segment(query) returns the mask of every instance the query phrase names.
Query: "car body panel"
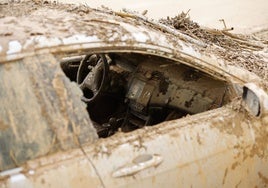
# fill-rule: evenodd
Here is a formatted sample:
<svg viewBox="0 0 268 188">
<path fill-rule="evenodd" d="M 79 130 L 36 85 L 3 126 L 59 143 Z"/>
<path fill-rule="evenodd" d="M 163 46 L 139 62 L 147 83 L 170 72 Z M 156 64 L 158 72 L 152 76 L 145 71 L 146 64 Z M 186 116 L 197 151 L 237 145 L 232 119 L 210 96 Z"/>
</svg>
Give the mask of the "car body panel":
<svg viewBox="0 0 268 188">
<path fill-rule="evenodd" d="M 0 75 L 1 79 L 0 89 L 1 105 L 0 114 L 1 118 L 0 125 L 1 129 L 0 136 L 1 143 L 0 164 L 0 169 L 4 170 L 21 165 L 26 161 L 35 157 L 46 155 L 54 152 L 58 150 L 65 150 L 73 148 L 80 144 L 93 142 L 97 139 L 97 135 L 86 112 L 82 112 L 78 110 L 79 108 L 86 109 L 85 105 L 81 102 L 79 97 L 74 97 L 81 95 L 81 92 L 74 83 L 71 83 L 64 75 L 53 55 L 44 54 L 37 56 L 24 58 L 23 60 L 8 64 L 0 64 Z M 57 139 L 58 144 L 55 143 Z"/>
<path fill-rule="evenodd" d="M 50 155 L 33 161 L 28 162 L 27 165 L 20 168 L 16 171 L 5 171 L 0 173 L 1 181 L 0 186 L 1 188 L 10 187 L 10 188 L 21 187 L 26 188 L 43 187 L 102 187 L 102 183 L 92 164 L 89 160 L 80 149 L 77 149 L 66 152 L 60 152 L 54 155 Z"/>
<path fill-rule="evenodd" d="M 16 22 L 23 23 L 13 28 L 24 32 L 18 36 L 14 34 L 1 37 L 0 52 L 1 62 L 5 62 L 35 54 L 49 53 L 58 54 L 61 52 L 68 53 L 76 52 L 80 50 L 85 51 L 94 48 L 98 51 L 98 49 L 104 50 L 104 48 L 116 50 L 135 51 L 141 51 L 145 49 L 147 53 L 160 54 L 168 53 L 169 58 L 180 59 L 185 60 L 184 63 L 190 66 L 196 66 L 201 67 L 206 72 L 215 76 L 215 72 L 220 71 L 220 74 L 233 79 L 237 76 L 236 83 L 242 80 L 246 80 L 257 83 L 261 82 L 254 74 L 250 74 L 242 69 L 232 66 L 214 53 L 204 51 L 205 44 L 186 35 L 174 29 L 172 29 L 162 24 L 151 21 L 141 16 L 126 14 L 114 13 L 110 11 L 94 11 L 88 7 L 88 14 L 81 16 L 70 11 L 68 13 L 61 10 L 51 9 L 44 7 L 37 10 L 27 17 L 16 18 Z M 0 24 L 8 34 L 10 28 L 10 22 L 14 22 L 14 17 L 7 17 L 0 20 Z M 45 12 L 49 12 L 46 18 L 46 23 L 37 16 Z M 27 29 L 23 26 L 31 21 Z M 55 24 L 60 20 L 62 25 Z M 37 25 L 39 33 L 35 30 Z M 49 30 L 46 28 L 54 28 Z M 163 36 L 163 30 L 165 33 Z"/>
<path fill-rule="evenodd" d="M 89 151 L 85 150 L 101 174 L 104 184 L 108 187 L 161 187 L 165 186 L 172 187 L 233 187 L 237 185 L 244 187 L 266 186 L 267 182 L 264 177 L 268 177 L 268 170 L 266 166 L 268 149 L 267 144 L 267 131 L 266 122 L 262 125 L 257 121 L 250 123 L 243 113 L 238 110 L 235 106 L 223 108 L 206 112 L 181 119 L 163 123 L 156 126 L 138 130 L 128 135 L 122 134 L 115 135 L 109 141 L 104 140 L 95 145 L 95 150 Z M 140 172 L 119 177 L 113 177 L 113 174 L 123 167 L 133 164 L 133 160 L 137 157 L 145 154 L 161 156 L 163 161 L 157 165 L 140 171 Z"/>
<path fill-rule="evenodd" d="M 21 173 L 25 176 L 29 186 L 40 187 L 56 187 L 64 185 L 70 188 L 78 177 L 79 181 L 74 184 L 83 187 L 127 187 L 161 187 L 165 186 L 174 187 L 180 186 L 185 187 L 232 187 L 236 186 L 249 187 L 257 186 L 262 187 L 267 185 L 268 170 L 266 166 L 268 159 L 267 154 L 268 150 L 267 143 L 267 127 L 262 125 L 257 121 L 249 122 L 239 107 L 240 100 L 230 106 L 213 110 L 181 119 L 163 123 L 153 127 L 149 127 L 129 133 L 119 133 L 107 139 L 101 139 L 92 145 L 84 146 L 83 149 L 84 153 L 79 150 L 75 150 L 70 152 L 60 153 L 28 162 L 24 165 Z M 124 166 L 132 163 L 133 159 L 145 154 L 162 156 L 162 161 L 158 164 L 135 173 L 115 178 L 114 173 Z M 97 180 L 97 174 L 93 175 L 96 168 L 100 176 L 101 182 Z M 87 160 L 94 164 L 94 169 L 89 165 Z M 10 179 L 6 183 L 7 187 L 11 186 Z"/>
<path fill-rule="evenodd" d="M 268 185 L 268 127 L 267 108 L 260 117 L 251 116 L 244 107 L 241 97 L 236 98 L 230 104 L 223 107 L 152 126 L 126 133 L 119 132 L 106 139 L 90 140 L 87 134 L 95 134 L 93 130 L 80 131 L 85 142 L 76 142 L 76 136 L 64 135 L 61 130 L 67 130 L 70 117 L 77 119 L 70 111 L 74 109 L 72 105 L 66 101 L 68 94 L 68 89 L 77 91 L 75 95 L 69 97 L 75 100 L 78 105 L 82 105 L 79 97 L 81 93 L 75 85 L 65 88 L 67 83 L 71 83 L 63 75 L 58 62 L 62 57 L 89 53 L 107 53 L 111 52 L 140 53 L 167 58 L 205 72 L 217 79 L 224 80 L 241 89 L 248 81 L 255 85 L 254 91 L 260 94 L 266 100 L 267 96 L 265 88 L 266 82 L 254 74 L 244 69 L 233 66 L 234 62 L 227 62 L 212 51 L 204 51 L 206 44 L 161 24 L 157 24 L 141 16 L 112 12 L 108 10 L 93 10 L 86 7 L 81 14 L 72 9 L 68 12 L 45 6 L 32 12 L 30 16 L 0 18 L 0 24 L 4 34 L 0 35 L 0 71 L 4 72 L 0 88 L 16 95 L 16 89 L 20 89 L 22 98 L 18 104 L 22 106 L 27 101 L 27 97 L 22 95 L 28 92 L 31 102 L 24 106 L 25 113 L 29 116 L 29 106 L 33 107 L 38 115 L 43 115 L 48 111 L 55 110 L 52 120 L 56 119 L 60 128 L 52 121 L 52 129 L 63 141 L 63 150 L 52 153 L 48 150 L 41 153 L 37 158 L 23 161 L 18 163 L 18 169 L 0 172 L 0 187 L 135 187 L 255 187 L 264 187 Z M 46 80 L 46 75 L 39 71 L 38 63 L 41 67 L 50 66 L 54 73 L 53 80 Z M 51 89 L 55 90 L 56 102 L 52 100 L 47 100 L 45 96 L 51 94 L 45 92 L 41 101 L 35 94 Z M 31 130 L 23 128 L 30 133 L 35 130 L 38 139 L 53 143 L 53 136 L 46 134 L 47 139 L 38 133 L 42 131 L 33 126 Z M 33 72 L 28 70 L 35 70 L 34 79 L 43 78 L 36 82 L 32 82 L 28 74 Z M 15 104 L 11 109 L 12 113 L 21 111 Z M 49 104 L 52 108 L 41 110 L 44 104 Z M 63 79 L 63 83 L 56 81 L 57 74 Z M 14 79 L 9 82 L 6 75 L 10 77 L 15 74 Z M 8 121 L 8 128 L 12 123 L 10 117 Z M 90 120 L 86 119 L 83 123 L 90 124 Z M 9 116 L 1 113 L 1 118 Z M 35 124 L 43 123 L 37 119 Z M 10 95 L 8 102 L 15 96 Z M 51 124 L 43 117 L 46 124 Z M 71 139 L 71 147 L 67 138 Z M 69 109 L 67 115 L 64 109 Z M 42 18 L 43 13 L 48 17 Z M 83 126 L 78 122 L 77 127 Z M 21 32 L 13 33 L 12 30 Z M 9 28 L 11 22 L 13 26 Z"/>
</svg>

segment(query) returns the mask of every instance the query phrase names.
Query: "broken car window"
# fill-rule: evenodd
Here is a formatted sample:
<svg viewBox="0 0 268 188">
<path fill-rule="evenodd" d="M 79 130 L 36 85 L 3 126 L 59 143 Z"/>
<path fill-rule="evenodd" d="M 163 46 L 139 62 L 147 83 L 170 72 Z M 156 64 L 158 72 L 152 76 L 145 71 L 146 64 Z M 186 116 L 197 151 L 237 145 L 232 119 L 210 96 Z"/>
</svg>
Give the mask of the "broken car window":
<svg viewBox="0 0 268 188">
<path fill-rule="evenodd" d="M 77 83 L 84 93 L 82 99 L 87 105 L 87 109 L 91 119 L 94 121 L 99 137 L 107 137 L 119 130 L 127 132 L 146 126 L 150 126 L 165 121 L 181 118 L 185 116 L 199 113 L 220 107 L 230 101 L 230 91 L 227 83 L 216 79 L 202 72 L 187 66 L 162 57 L 132 53 L 111 53 L 109 54 L 88 54 L 83 56 L 66 58 L 61 61 L 61 66 L 66 76 Z"/>
</svg>

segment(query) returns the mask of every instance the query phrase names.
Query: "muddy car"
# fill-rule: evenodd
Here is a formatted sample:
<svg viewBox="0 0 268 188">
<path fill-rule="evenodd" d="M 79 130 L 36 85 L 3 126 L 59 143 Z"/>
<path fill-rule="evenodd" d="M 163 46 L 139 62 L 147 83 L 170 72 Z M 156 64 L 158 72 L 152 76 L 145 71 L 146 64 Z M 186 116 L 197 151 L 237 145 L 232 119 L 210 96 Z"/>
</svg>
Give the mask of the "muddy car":
<svg viewBox="0 0 268 188">
<path fill-rule="evenodd" d="M 265 76 L 267 64 L 267 45 L 255 39 L 242 41 L 237 36 L 235 40 L 247 46 L 247 50 L 243 49 L 243 55 L 229 59 L 224 58 L 231 50 L 194 37 L 163 23 L 155 22 L 135 13 L 123 12 L 114 12 L 108 9 L 94 10 L 84 6 L 64 5 L 45 2 L 41 5 L 33 2 L 15 3 L 1 6 L 0 30 L 0 144 L 0 187 L 165 187 L 264 187 L 268 185 L 268 108 L 267 81 Z M 241 66 L 242 58 L 253 61 L 251 66 Z M 263 74 L 255 75 L 257 69 Z"/>
</svg>

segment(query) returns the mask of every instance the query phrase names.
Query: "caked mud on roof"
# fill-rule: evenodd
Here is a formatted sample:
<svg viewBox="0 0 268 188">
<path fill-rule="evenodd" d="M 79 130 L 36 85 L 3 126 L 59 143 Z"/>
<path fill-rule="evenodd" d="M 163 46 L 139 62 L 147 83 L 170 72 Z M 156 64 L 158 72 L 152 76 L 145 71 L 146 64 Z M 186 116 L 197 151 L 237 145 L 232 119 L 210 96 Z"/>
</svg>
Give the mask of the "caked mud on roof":
<svg viewBox="0 0 268 188">
<path fill-rule="evenodd" d="M 262 78 L 268 81 L 268 52 L 267 37 L 259 38 L 253 35 L 249 36 L 234 34 L 236 31 L 229 31 L 224 28 L 220 30 L 205 28 L 190 19 L 190 12 L 180 14 L 173 18 L 163 18 L 158 21 L 154 21 L 136 12 L 115 12 L 107 8 L 103 8 L 100 10 L 96 10 L 84 5 L 80 6 L 63 4 L 46 1 L 26 1 L 19 3 L 10 3 L 0 6 L 0 24 L 1 28 L 0 35 L 1 43 L 0 54 L 7 51 L 9 41 L 17 40 L 23 44 L 26 40 L 33 36 L 59 37 L 61 38 L 68 37 L 71 33 L 76 34 L 78 33 L 90 36 L 108 34 L 104 32 L 89 31 L 87 25 L 99 25 L 95 28 L 105 27 L 105 22 L 102 22 L 104 16 L 108 14 L 111 18 L 119 21 L 123 19 L 130 23 L 137 25 L 146 25 L 152 29 L 159 30 L 166 33 L 171 33 L 177 30 L 181 33 L 189 36 L 194 39 L 199 45 L 194 44 L 194 47 L 207 54 L 212 54 L 220 59 L 225 59 L 228 64 L 244 68 L 256 74 Z M 24 44 L 22 48 L 25 50 L 32 47 Z M 189 44 L 194 42 L 192 40 L 188 40 Z M 262 36 L 262 33 L 258 33 L 258 36 Z M 46 16 L 44 19 L 44 13 Z"/>
</svg>

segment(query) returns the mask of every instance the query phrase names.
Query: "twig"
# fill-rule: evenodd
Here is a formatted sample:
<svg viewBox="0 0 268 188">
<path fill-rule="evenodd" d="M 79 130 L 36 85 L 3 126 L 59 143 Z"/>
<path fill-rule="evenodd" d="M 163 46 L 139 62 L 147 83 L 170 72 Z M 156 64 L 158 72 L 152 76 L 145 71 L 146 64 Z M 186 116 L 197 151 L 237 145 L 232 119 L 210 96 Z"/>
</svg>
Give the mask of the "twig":
<svg viewBox="0 0 268 188">
<path fill-rule="evenodd" d="M 9 153 L 10 157 L 15 165 L 18 167 L 19 165 L 12 150 L 10 150 Z"/>
</svg>

